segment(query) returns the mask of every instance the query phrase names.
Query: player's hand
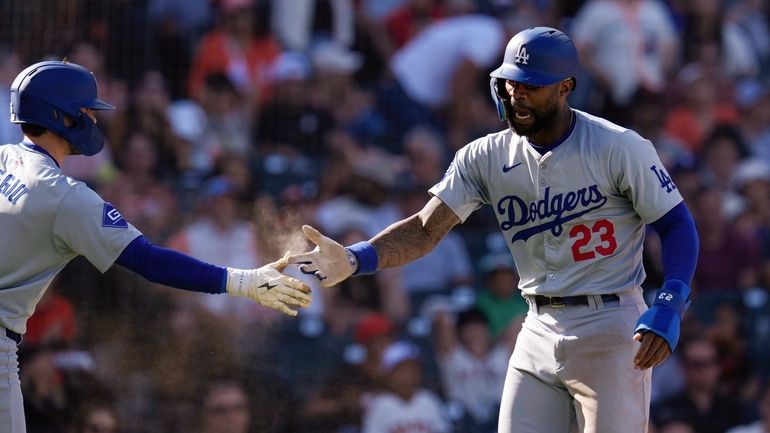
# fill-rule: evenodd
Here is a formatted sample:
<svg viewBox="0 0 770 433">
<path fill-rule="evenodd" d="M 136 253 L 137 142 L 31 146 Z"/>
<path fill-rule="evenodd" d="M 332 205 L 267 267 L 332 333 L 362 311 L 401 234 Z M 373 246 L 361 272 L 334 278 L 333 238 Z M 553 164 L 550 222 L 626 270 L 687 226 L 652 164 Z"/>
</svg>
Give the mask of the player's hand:
<svg viewBox="0 0 770 433">
<path fill-rule="evenodd" d="M 643 370 L 659 365 L 667 359 L 671 352 L 668 342 L 662 337 L 652 332 L 638 332 L 633 336 L 634 340 L 642 342 L 634 358 L 634 367 Z"/>
<path fill-rule="evenodd" d="M 292 317 L 297 315 L 297 310 L 290 307 L 297 307 L 306 308 L 311 302 L 311 289 L 301 281 L 280 273 L 288 264 L 288 252 L 282 259 L 257 269 L 247 270 L 227 268 L 227 293 L 231 295 L 247 297 L 264 306 L 272 308 L 280 312 Z"/>
<path fill-rule="evenodd" d="M 351 276 L 355 270 L 354 263 L 351 263 L 348 253 L 342 245 L 335 241 L 325 236 L 309 225 L 304 225 L 302 229 L 307 238 L 317 246 L 310 252 L 288 256 L 288 263 L 300 264 L 299 268 L 302 273 L 315 276 L 320 282 L 323 287 L 330 287 L 335 285 Z"/>
</svg>

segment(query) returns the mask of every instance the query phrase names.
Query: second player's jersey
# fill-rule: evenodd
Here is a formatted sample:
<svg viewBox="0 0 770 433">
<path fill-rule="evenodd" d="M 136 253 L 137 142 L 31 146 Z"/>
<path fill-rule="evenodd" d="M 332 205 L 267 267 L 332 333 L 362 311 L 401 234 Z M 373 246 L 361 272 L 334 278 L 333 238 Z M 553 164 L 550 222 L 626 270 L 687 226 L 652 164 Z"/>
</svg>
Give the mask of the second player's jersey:
<svg viewBox="0 0 770 433">
<path fill-rule="evenodd" d="M 573 129 L 562 143 L 541 156 L 524 137 L 519 136 L 510 129 L 478 139 L 459 150 L 444 177 L 430 192 L 444 202 L 463 221 L 475 210 L 484 204 L 491 204 L 520 274 L 519 287 L 523 293 L 562 296 L 616 293 L 640 286 L 645 277 L 642 261 L 642 246 L 644 238 L 644 224 L 654 222 L 683 200 L 662 165 L 653 145 L 633 131 L 574 109 L 576 119 Z"/>
<path fill-rule="evenodd" d="M 34 311 L 35 305 L 58 272 L 75 256 L 84 255 L 100 272 L 105 272 L 130 242 L 142 233 L 126 222 L 114 207 L 103 200 L 83 183 L 62 174 L 55 161 L 40 148 L 27 141 L 17 145 L 0 145 L 0 244 L 3 249 L 3 257 L 0 261 L 0 325 L 19 333 L 26 332 L 26 321 Z"/>
</svg>

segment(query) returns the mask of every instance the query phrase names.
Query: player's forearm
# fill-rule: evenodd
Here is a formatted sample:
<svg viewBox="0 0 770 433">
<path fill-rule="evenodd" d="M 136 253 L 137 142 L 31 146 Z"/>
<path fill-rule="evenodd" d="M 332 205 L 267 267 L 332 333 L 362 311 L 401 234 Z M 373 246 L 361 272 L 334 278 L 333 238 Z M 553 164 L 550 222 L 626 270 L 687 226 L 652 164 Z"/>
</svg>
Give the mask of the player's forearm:
<svg viewBox="0 0 770 433">
<path fill-rule="evenodd" d="M 400 266 L 411 262 L 423 256 L 432 250 L 440 241 L 459 221 L 453 212 L 437 198 L 433 198 L 419 213 L 393 224 L 374 237 L 371 242 L 377 253 L 380 269 Z"/>
<path fill-rule="evenodd" d="M 143 236 L 139 236 L 131 242 L 117 259 L 116 263 L 141 275 L 149 281 L 180 289 L 206 293 L 223 293 L 226 274 L 225 269 L 201 261 L 175 251 L 154 245 Z"/>
<path fill-rule="evenodd" d="M 425 228 L 417 215 L 413 216 L 392 225 L 372 239 L 371 242 L 377 252 L 379 260 L 379 268 L 397 267 L 411 262 L 423 256 L 432 250 L 440 239 L 432 235 Z"/>
</svg>

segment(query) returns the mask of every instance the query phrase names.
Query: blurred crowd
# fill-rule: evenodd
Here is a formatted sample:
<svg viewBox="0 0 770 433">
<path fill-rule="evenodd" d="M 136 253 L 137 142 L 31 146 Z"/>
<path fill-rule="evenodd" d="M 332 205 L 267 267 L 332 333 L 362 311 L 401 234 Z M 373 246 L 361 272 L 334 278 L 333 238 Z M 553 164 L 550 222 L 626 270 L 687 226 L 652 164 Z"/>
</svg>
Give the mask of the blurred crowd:
<svg viewBox="0 0 770 433">
<path fill-rule="evenodd" d="M 569 104 L 634 129 L 653 142 L 694 216 L 702 240 L 693 303 L 685 316 L 681 342 L 675 354 L 653 372 L 652 433 L 770 433 L 770 10 L 764 0 L 9 0 L 0 2 L 0 88 L 0 143 L 18 143 L 21 130 L 8 122 L 8 87 L 22 67 L 40 60 L 66 58 L 95 72 L 101 98 L 118 107 L 98 118 L 109 144 L 97 157 L 68 157 L 62 170 L 92 186 L 151 240 L 221 266 L 253 268 L 278 258 L 286 251 L 309 248 L 298 228 L 309 223 L 345 245 L 364 239 L 421 208 L 456 150 L 477 137 L 503 128 L 489 94 L 489 72 L 499 65 L 508 38 L 535 24 L 558 27 L 574 38 L 583 66 Z M 494 433 L 505 368 L 527 307 L 516 288 L 519 276 L 488 206 L 459 226 L 428 255 L 407 266 L 349 280 L 331 289 L 314 288 L 314 305 L 292 320 L 242 299 L 182 292 L 153 285 L 116 266 L 103 276 L 81 258 L 70 263 L 41 300 L 18 351 L 29 433 L 394 433 Z M 646 293 L 661 283 L 659 239 L 652 230 L 645 241 Z"/>
</svg>

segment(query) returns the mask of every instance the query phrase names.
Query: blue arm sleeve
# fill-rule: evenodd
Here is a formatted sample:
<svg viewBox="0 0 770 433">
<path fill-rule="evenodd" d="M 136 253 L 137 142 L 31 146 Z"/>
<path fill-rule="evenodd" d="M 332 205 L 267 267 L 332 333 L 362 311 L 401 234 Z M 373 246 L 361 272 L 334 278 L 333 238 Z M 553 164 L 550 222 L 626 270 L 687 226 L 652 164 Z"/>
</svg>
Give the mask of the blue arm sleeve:
<svg viewBox="0 0 770 433">
<path fill-rule="evenodd" d="M 661 238 L 662 246 L 662 262 L 665 280 L 675 279 L 690 284 L 696 268 L 699 246 L 699 239 L 693 219 L 683 201 L 677 205 L 663 216 L 651 224 Z"/>
<path fill-rule="evenodd" d="M 224 293 L 227 273 L 224 268 L 206 263 L 176 251 L 156 246 L 143 236 L 137 236 L 123 251 L 116 261 L 116 263 L 141 275 L 149 281 L 181 289 L 199 292 L 212 293 Z"/>
</svg>

